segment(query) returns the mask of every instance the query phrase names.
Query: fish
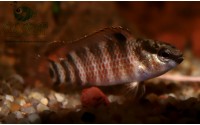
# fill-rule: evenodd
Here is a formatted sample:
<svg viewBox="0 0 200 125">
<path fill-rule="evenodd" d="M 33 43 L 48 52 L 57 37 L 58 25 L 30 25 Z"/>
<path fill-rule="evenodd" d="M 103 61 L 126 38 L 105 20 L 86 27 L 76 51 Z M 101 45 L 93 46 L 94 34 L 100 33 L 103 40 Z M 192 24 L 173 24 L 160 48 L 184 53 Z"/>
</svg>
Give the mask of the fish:
<svg viewBox="0 0 200 125">
<path fill-rule="evenodd" d="M 128 83 L 141 82 L 149 79 L 154 78 L 163 74 L 174 68 L 183 61 L 183 56 L 182 52 L 172 45 L 168 43 L 163 42 L 156 40 L 135 37 L 130 31 L 121 27 L 108 27 L 110 28 L 105 28 L 90 35 L 84 37 L 74 42 L 66 44 L 67 43 L 62 43 L 57 55 L 57 59 L 48 59 L 49 71 L 50 76 L 52 81 L 55 86 L 66 85 L 73 85 L 84 86 L 88 85 L 95 86 L 109 86 L 123 84 Z"/>
</svg>

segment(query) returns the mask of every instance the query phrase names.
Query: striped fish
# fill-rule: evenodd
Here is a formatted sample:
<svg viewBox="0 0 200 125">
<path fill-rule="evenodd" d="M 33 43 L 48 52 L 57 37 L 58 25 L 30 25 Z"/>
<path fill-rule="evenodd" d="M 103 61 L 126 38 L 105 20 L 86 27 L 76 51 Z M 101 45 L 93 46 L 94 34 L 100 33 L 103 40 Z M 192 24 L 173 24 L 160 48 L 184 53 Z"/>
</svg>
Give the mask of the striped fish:
<svg viewBox="0 0 200 125">
<path fill-rule="evenodd" d="M 59 51 L 60 56 L 59 56 L 58 60 L 49 60 L 49 70 L 52 80 L 55 85 L 66 84 L 88 85 L 101 86 L 107 86 L 120 84 L 134 82 L 138 82 L 146 80 L 161 75 L 166 72 L 173 68 L 177 65 L 183 61 L 182 53 L 173 46 L 169 44 L 153 40 L 147 39 L 139 39 L 134 37 L 128 30 L 118 27 L 116 28 L 106 28 L 72 43 L 68 44 L 63 44 Z"/>
</svg>

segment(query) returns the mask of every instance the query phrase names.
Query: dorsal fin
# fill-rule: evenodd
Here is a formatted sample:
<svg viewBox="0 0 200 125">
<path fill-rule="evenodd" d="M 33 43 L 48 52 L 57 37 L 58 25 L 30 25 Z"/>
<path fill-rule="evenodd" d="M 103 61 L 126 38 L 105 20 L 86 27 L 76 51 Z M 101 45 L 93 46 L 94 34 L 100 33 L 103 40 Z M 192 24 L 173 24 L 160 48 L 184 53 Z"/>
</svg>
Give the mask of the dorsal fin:
<svg viewBox="0 0 200 125">
<path fill-rule="evenodd" d="M 90 35 L 86 36 L 85 36 L 82 38 L 70 43 L 62 42 L 57 42 L 53 43 L 48 47 L 46 55 L 53 59 L 57 57 L 61 58 L 65 58 L 66 54 L 67 53 L 72 50 L 78 49 L 83 46 L 86 46 L 94 44 L 98 44 L 100 42 L 104 41 L 108 41 L 113 42 L 111 41 L 116 41 L 116 40 L 120 42 L 126 41 L 134 38 L 131 34 L 127 29 L 124 29 L 120 27 L 112 27 L 110 28 L 106 28 L 96 32 Z M 55 49 L 52 49 L 53 48 Z"/>
</svg>

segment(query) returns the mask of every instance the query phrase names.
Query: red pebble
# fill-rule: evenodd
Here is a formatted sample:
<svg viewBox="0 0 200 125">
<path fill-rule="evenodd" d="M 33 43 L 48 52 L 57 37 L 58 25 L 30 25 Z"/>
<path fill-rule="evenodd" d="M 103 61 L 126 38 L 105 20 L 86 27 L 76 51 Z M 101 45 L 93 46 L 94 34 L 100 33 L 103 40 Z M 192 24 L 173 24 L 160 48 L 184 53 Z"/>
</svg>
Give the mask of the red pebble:
<svg viewBox="0 0 200 125">
<path fill-rule="evenodd" d="M 82 106 L 85 107 L 93 107 L 95 108 L 100 106 L 101 105 L 105 105 L 105 106 L 109 105 L 109 101 L 105 94 L 98 88 L 96 87 L 92 87 L 90 88 L 85 89 L 82 91 L 81 98 Z"/>
</svg>

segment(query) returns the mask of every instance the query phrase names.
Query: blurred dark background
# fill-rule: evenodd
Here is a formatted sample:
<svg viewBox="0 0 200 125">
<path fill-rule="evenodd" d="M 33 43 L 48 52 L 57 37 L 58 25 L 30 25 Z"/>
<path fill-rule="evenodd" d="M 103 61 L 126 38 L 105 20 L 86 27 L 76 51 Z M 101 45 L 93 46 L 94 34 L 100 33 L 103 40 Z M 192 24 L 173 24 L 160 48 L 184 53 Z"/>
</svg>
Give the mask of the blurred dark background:
<svg viewBox="0 0 200 125">
<path fill-rule="evenodd" d="M 106 27 L 117 26 L 121 26 L 130 30 L 135 36 L 161 40 L 172 44 L 182 50 L 189 48 L 196 57 L 200 57 L 200 34 L 200 2 L 75 2 L 69 1 L 71 2 L 0 2 L 0 19 L 1 25 L 0 40 L 0 54 L 1 64 L 11 66 L 21 74 L 26 75 L 35 71 L 32 65 L 33 61 L 33 57 L 37 58 L 37 53 L 43 50 L 43 46 L 47 43 L 57 41 L 62 41 L 69 42 L 80 38 Z"/>
</svg>

